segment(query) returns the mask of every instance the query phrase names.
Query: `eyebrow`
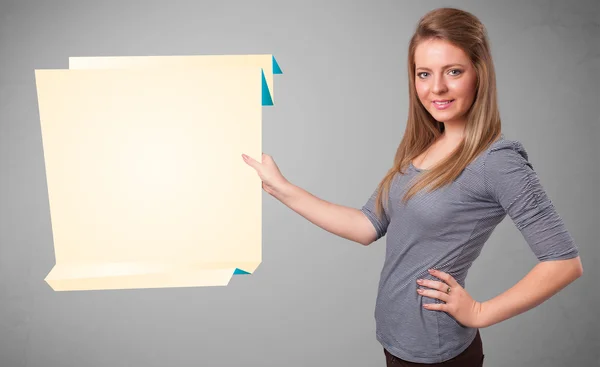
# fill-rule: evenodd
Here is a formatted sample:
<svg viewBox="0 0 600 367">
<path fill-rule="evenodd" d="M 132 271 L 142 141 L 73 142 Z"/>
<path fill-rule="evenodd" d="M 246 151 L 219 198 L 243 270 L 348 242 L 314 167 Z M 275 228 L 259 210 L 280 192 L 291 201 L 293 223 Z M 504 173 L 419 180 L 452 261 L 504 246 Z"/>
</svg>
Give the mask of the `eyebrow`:
<svg viewBox="0 0 600 367">
<path fill-rule="evenodd" d="M 442 69 L 444 69 L 448 68 L 452 66 L 456 66 L 465 67 L 464 65 L 460 64 L 450 64 L 442 67 Z M 431 69 L 424 67 L 417 67 L 416 70 L 424 70 L 431 71 Z"/>
</svg>

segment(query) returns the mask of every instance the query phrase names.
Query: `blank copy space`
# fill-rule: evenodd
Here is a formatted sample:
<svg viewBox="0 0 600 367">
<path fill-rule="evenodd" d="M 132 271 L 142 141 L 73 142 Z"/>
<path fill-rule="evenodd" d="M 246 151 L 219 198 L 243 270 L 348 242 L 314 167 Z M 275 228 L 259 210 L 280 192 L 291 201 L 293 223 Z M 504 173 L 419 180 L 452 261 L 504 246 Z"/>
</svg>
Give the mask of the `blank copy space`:
<svg viewBox="0 0 600 367">
<path fill-rule="evenodd" d="M 208 285 L 226 285 L 236 267 L 252 273 L 261 261 L 261 182 L 255 171 L 242 162 L 241 153 L 259 158 L 261 154 L 261 69 L 257 67 L 189 68 L 69 70 L 36 70 L 36 78 L 56 261 L 56 265 L 46 279 L 56 290 Z"/>
</svg>

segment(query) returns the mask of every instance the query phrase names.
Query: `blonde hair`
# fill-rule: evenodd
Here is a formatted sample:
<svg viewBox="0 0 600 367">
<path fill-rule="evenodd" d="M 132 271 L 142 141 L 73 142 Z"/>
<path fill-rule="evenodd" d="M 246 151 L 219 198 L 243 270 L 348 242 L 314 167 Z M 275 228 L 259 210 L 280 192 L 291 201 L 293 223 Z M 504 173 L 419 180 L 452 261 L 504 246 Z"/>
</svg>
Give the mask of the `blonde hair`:
<svg viewBox="0 0 600 367">
<path fill-rule="evenodd" d="M 468 12 L 454 8 L 439 8 L 425 14 L 420 20 L 410 41 L 408 50 L 409 109 L 405 132 L 396 152 L 392 167 L 379 184 L 376 202 L 376 214 L 381 217 L 383 202 L 388 203 L 389 188 L 394 177 L 398 172 L 404 174 L 411 161 L 425 151 L 444 131 L 444 125 L 433 118 L 419 101 L 415 87 L 415 49 L 421 42 L 434 39 L 446 41 L 460 48 L 468 55 L 477 75 L 476 92 L 473 104 L 468 111 L 464 139 L 449 156 L 427 171 L 422 171 L 417 181 L 409 188 L 402 200 L 407 201 L 419 191 L 430 185 L 429 191 L 433 191 L 454 181 L 468 164 L 472 161 L 501 135 L 501 121 L 498 108 L 495 71 L 486 30 L 478 18 Z"/>
</svg>

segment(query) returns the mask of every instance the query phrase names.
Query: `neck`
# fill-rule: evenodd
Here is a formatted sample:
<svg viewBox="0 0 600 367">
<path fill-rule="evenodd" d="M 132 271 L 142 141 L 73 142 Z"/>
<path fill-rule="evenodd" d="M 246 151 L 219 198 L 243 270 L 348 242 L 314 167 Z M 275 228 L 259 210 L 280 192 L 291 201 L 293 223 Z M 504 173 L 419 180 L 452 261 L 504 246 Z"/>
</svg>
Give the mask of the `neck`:
<svg viewBox="0 0 600 367">
<path fill-rule="evenodd" d="M 465 130 L 465 124 L 461 123 L 444 123 L 444 132 L 440 138 L 440 140 L 451 142 L 460 142 L 464 138 Z"/>
</svg>

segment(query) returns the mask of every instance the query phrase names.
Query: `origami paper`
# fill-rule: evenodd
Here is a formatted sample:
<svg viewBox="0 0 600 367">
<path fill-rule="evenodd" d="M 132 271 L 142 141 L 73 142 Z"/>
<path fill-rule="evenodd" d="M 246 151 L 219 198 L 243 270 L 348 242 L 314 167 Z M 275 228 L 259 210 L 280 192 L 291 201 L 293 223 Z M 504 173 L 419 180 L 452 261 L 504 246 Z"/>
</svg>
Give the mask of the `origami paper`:
<svg viewBox="0 0 600 367">
<path fill-rule="evenodd" d="M 69 57 L 69 69 L 96 69 L 129 68 L 158 68 L 173 67 L 178 68 L 201 67 L 200 68 L 225 67 L 254 66 L 261 67 L 263 71 L 263 87 L 262 102 L 264 106 L 269 106 L 274 104 L 274 97 L 273 74 L 282 74 L 282 71 L 273 55 L 265 54 L 257 54 L 255 55 L 169 55 L 147 56 L 105 56 L 83 57 Z"/>
<path fill-rule="evenodd" d="M 262 153 L 262 92 L 265 72 L 261 66 L 242 64 L 242 66 L 171 67 L 56 70 L 35 70 L 56 264 L 44 280 L 56 291 L 227 285 L 234 273 L 253 273 L 262 260 L 261 207 L 262 190 L 260 177 L 241 160 L 242 152 L 259 159 Z"/>
</svg>

